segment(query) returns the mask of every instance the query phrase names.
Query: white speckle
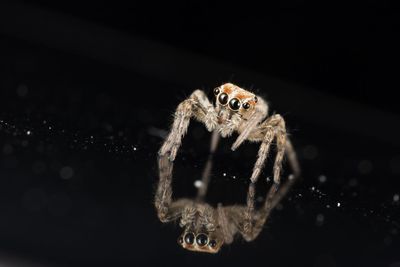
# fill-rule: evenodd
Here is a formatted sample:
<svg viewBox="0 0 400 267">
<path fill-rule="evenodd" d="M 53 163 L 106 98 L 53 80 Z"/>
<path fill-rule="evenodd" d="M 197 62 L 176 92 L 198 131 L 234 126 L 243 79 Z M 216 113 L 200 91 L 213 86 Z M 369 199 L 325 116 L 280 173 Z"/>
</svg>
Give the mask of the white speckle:
<svg viewBox="0 0 400 267">
<path fill-rule="evenodd" d="M 197 188 L 201 188 L 203 186 L 203 182 L 201 180 L 197 180 L 194 182 L 194 186 Z"/>
<path fill-rule="evenodd" d="M 223 173 L 223 176 L 226 177 L 228 175 L 225 173 Z"/>
<path fill-rule="evenodd" d="M 325 208 L 328 208 L 329 210 L 330 206 L 329 204 L 325 206 L 327 207 Z"/>
<path fill-rule="evenodd" d="M 315 187 L 314 186 L 310 188 L 312 189 L 310 190 L 315 191 Z"/>
<path fill-rule="evenodd" d="M 267 182 L 270 182 L 271 180 L 270 176 L 269 178 L 268 176 L 266 179 Z"/>
<path fill-rule="evenodd" d="M 133 147 L 133 150 L 136 151 L 138 149 L 135 147 Z"/>
<path fill-rule="evenodd" d="M 14 150 L 12 145 L 10 144 L 5 144 L 3 148 L 3 153 L 7 155 L 12 154 Z"/>
<path fill-rule="evenodd" d="M 400 198 L 399 194 L 395 194 L 393 197 L 393 201 L 396 202 L 398 202 L 400 199 Z"/>
<path fill-rule="evenodd" d="M 236 179 L 236 176 L 232 176 L 233 179 Z"/>
<path fill-rule="evenodd" d="M 397 156 L 390 160 L 390 167 L 393 174 L 400 174 L 400 155 L 398 156 Z"/>
<path fill-rule="evenodd" d="M 363 174 L 368 174 L 372 171 L 373 167 L 372 163 L 370 162 L 372 161 L 367 160 L 363 160 L 359 162 L 358 166 L 357 166 L 360 173 Z"/>
<path fill-rule="evenodd" d="M 28 92 L 28 87 L 24 84 L 20 84 L 17 88 L 17 94 L 19 97 L 23 97 L 27 96 Z"/>
<path fill-rule="evenodd" d="M 318 226 L 322 226 L 324 222 L 324 218 L 325 219 L 323 214 L 318 214 L 316 217 L 316 225 Z"/>
<path fill-rule="evenodd" d="M 325 183 L 327 181 L 327 177 L 324 175 L 320 175 L 318 178 L 319 182 L 321 183 Z"/>
<path fill-rule="evenodd" d="M 32 132 L 29 130 L 25 133 L 28 135 L 31 135 Z"/>
<path fill-rule="evenodd" d="M 307 145 L 309 146 L 304 147 L 303 152 L 304 158 L 309 159 L 307 160 L 312 160 L 316 158 L 318 155 L 318 151 L 317 147 L 312 145 Z"/>
<path fill-rule="evenodd" d="M 349 185 L 349 186 L 353 187 L 357 186 L 358 182 L 357 179 L 353 178 L 351 180 L 350 178 Z"/>
<path fill-rule="evenodd" d="M 49 126 L 48 129 L 51 130 L 52 128 L 53 127 Z"/>
<path fill-rule="evenodd" d="M 64 179 L 68 179 L 72 178 L 73 174 L 74 176 L 74 171 L 71 167 L 67 166 L 66 166 L 62 168 L 61 167 L 60 174 L 61 178 Z"/>
<path fill-rule="evenodd" d="M 339 201 L 337 204 L 337 207 L 340 207 L 341 205 L 341 203 Z"/>
</svg>

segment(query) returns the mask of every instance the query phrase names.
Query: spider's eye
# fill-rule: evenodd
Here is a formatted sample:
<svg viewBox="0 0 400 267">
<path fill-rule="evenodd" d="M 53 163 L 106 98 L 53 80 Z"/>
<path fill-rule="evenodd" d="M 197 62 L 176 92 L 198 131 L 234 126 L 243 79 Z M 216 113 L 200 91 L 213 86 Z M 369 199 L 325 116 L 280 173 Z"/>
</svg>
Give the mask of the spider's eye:
<svg viewBox="0 0 400 267">
<path fill-rule="evenodd" d="M 218 243 L 214 240 L 212 240 L 209 242 L 209 246 L 213 248 L 215 248 L 217 244 Z"/>
<path fill-rule="evenodd" d="M 194 243 L 194 238 L 195 238 L 193 233 L 187 233 L 184 238 L 185 243 L 190 244 L 190 245 Z"/>
<path fill-rule="evenodd" d="M 258 101 L 258 99 L 256 95 L 254 98 L 255 103 L 259 102 Z"/>
<path fill-rule="evenodd" d="M 205 246 L 207 244 L 208 240 L 208 236 L 204 234 L 201 234 L 197 235 L 196 239 L 196 243 L 200 246 Z"/>
<path fill-rule="evenodd" d="M 228 95 L 225 93 L 221 93 L 218 98 L 219 103 L 223 105 L 227 104 L 228 100 Z"/>
<path fill-rule="evenodd" d="M 214 91 L 213 89 L 214 95 L 218 95 L 220 92 L 220 90 L 218 86 L 216 89 L 215 87 Z"/>
<path fill-rule="evenodd" d="M 184 241 L 182 236 L 181 235 L 178 239 L 178 243 L 183 244 Z"/>
<path fill-rule="evenodd" d="M 239 110 L 239 109 L 241 105 L 240 106 L 240 101 L 236 98 L 234 98 L 230 100 L 229 103 L 229 107 L 233 110 Z"/>
<path fill-rule="evenodd" d="M 244 102 L 246 103 L 242 103 L 244 104 L 242 105 L 244 109 L 249 109 L 250 108 L 250 104 L 248 102 Z"/>
</svg>

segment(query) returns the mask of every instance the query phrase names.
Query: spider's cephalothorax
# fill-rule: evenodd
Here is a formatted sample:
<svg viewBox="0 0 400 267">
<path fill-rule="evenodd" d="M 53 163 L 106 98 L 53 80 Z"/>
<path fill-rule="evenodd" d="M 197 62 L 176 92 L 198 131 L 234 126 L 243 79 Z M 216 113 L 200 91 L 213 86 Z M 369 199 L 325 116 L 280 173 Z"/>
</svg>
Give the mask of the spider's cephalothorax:
<svg viewBox="0 0 400 267">
<path fill-rule="evenodd" d="M 179 224 L 184 230 L 178 239 L 178 243 L 184 248 L 188 250 L 200 252 L 217 253 L 224 242 L 221 226 L 218 223 L 218 217 L 213 208 L 206 204 L 197 203 L 193 202 L 192 205 L 188 204 L 182 214 Z"/>
<path fill-rule="evenodd" d="M 251 115 L 255 113 L 266 115 L 268 110 L 266 103 L 261 98 L 259 102 L 258 97 L 254 94 L 235 85 L 230 83 L 227 83 L 212 90 L 215 96 L 215 104 L 214 111 L 208 111 L 205 117 L 205 125 L 209 131 L 218 130 L 222 137 L 230 136 L 235 131 L 242 131 L 246 121 L 251 118 Z"/>
<path fill-rule="evenodd" d="M 203 91 L 195 90 L 190 97 L 179 104 L 175 113 L 173 125 L 169 134 L 159 151 L 158 163 L 159 167 L 159 181 L 155 198 L 155 204 L 159 219 L 163 222 L 179 220 L 180 226 L 184 228 L 183 234 L 178 238 L 178 242 L 183 248 L 194 251 L 216 253 L 223 244 L 230 244 L 238 232 L 245 240 L 250 241 L 257 237 L 271 211 L 286 193 L 299 173 L 299 168 L 295 152 L 287 135 L 285 123 L 282 117 L 278 113 L 268 117 L 268 105 L 262 98 L 231 83 L 227 83 L 214 89 L 215 105 L 210 102 Z M 229 137 L 233 132 L 237 132 L 238 136 L 231 148 L 235 150 L 246 140 L 261 143 L 258 153 L 257 159 L 250 177 L 250 183 L 247 195 L 246 205 L 223 206 L 213 207 L 204 202 L 211 171 L 212 157 L 217 147 L 219 137 Z M 213 131 L 209 157 L 202 175 L 202 182 L 195 200 L 185 199 L 172 200 L 172 187 L 171 189 L 173 163 L 183 138 L 187 131 L 191 117 L 195 118 L 204 124 L 209 131 Z M 264 204 L 260 209 L 255 209 L 255 185 L 266 161 L 273 141 L 276 145 L 276 155 L 273 170 L 273 182 L 265 198 Z M 280 175 L 282 167 L 282 161 L 286 154 L 293 171 L 282 187 L 280 185 Z"/>
</svg>

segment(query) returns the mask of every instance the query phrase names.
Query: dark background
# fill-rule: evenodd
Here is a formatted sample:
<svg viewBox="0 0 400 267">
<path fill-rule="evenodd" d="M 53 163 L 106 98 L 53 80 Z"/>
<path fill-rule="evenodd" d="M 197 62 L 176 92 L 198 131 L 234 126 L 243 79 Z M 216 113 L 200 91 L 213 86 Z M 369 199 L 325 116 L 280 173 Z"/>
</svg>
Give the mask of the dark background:
<svg viewBox="0 0 400 267">
<path fill-rule="evenodd" d="M 395 92 L 398 88 L 398 11 L 387 4 L 370 1 L 352 10 L 349 5 L 338 10 L 295 1 L 263 6 L 250 3 L 228 4 L 200 1 L 179 4 L 165 3 L 74 3 L 70 1 L 2 1 L 0 8 L 0 264 L 6 266 L 128 266 L 162 264 L 181 266 L 236 266 L 261 264 L 271 266 L 400 266 L 399 213 L 400 175 L 399 106 Z M 169 127 L 175 107 L 197 87 L 209 92 L 216 86 L 229 81 L 249 89 L 266 98 L 272 110 L 284 116 L 301 162 L 303 177 L 271 217 L 261 235 L 251 244 L 239 239 L 216 255 L 206 255 L 183 251 L 175 242 L 179 232 L 177 224 L 164 225 L 158 221 L 152 202 L 157 180 L 156 154 Z M 248 179 L 258 148 L 257 144 L 246 144 L 233 154 L 229 149 L 234 137 L 223 141 L 216 157 L 209 197 L 211 203 L 244 203 Z M 175 197 L 194 196 L 193 182 L 200 176 L 207 154 L 209 134 L 200 123 L 192 122 L 175 165 Z M 263 178 L 257 191 L 262 197 L 267 184 Z M 270 176 L 271 166 L 267 165 L 263 175 Z"/>
</svg>

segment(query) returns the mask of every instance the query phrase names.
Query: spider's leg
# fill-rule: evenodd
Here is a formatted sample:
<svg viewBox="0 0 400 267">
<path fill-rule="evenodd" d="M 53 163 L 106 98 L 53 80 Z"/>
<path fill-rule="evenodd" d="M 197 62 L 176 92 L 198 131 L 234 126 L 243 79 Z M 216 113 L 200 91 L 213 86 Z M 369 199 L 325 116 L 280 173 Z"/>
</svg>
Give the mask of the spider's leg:
<svg viewBox="0 0 400 267">
<path fill-rule="evenodd" d="M 257 160 L 253 168 L 253 171 L 251 176 L 250 179 L 253 183 L 257 182 L 259 176 L 265 164 L 270 148 L 271 144 L 273 141 L 275 136 L 274 135 L 274 128 L 268 125 L 264 128 L 265 133 L 264 137 L 260 146 L 258 153 Z M 268 124 L 268 120 L 267 122 L 264 124 Z"/>
<path fill-rule="evenodd" d="M 179 104 L 174 115 L 174 121 L 172 125 L 171 130 L 169 134 L 164 143 L 159 151 L 159 156 L 164 156 L 168 154 L 169 158 L 172 162 L 175 158 L 178 150 L 181 144 L 183 136 L 186 134 L 190 121 L 191 117 L 194 117 L 198 120 L 206 124 L 207 129 L 212 130 L 217 124 L 217 115 L 212 104 L 208 100 L 204 92 L 200 90 L 195 90 L 190 97 Z"/>
<path fill-rule="evenodd" d="M 268 112 L 268 106 L 266 102 L 261 98 L 260 97 L 256 108 L 253 113 L 250 117 L 245 124 L 244 129 L 237 138 L 233 144 L 231 148 L 233 151 L 237 149 L 244 141 L 248 139 L 249 135 L 256 129 L 261 121 L 267 116 Z"/>
<path fill-rule="evenodd" d="M 171 185 L 172 179 L 173 163 L 166 156 L 162 156 L 158 158 L 159 176 L 159 180 L 158 185 L 155 196 L 155 205 L 159 219 L 163 222 L 167 222 L 175 220 L 179 218 L 184 208 L 192 202 L 188 199 L 181 199 L 174 201 L 172 199 L 172 189 Z"/>
<path fill-rule="evenodd" d="M 159 151 L 158 163 L 159 169 L 159 181 L 155 197 L 155 206 L 160 220 L 164 222 L 175 219 L 179 214 L 188 200 L 184 200 L 172 201 L 172 189 L 171 185 L 172 181 L 173 161 L 175 158 L 177 151 L 181 144 L 182 139 L 188 128 L 191 117 L 194 117 L 212 128 L 213 123 L 217 124 L 217 117 L 214 109 L 212 105 L 208 100 L 204 92 L 199 90 L 195 90 L 190 97 L 179 104 L 175 113 L 174 121 L 170 132 L 164 143 Z"/>
<path fill-rule="evenodd" d="M 202 202 L 207 192 L 209 182 L 212 168 L 212 163 L 213 157 L 219 142 L 220 135 L 217 131 L 213 131 L 211 139 L 210 150 L 208 158 L 204 169 L 202 175 L 202 181 L 201 185 L 198 189 L 197 196 L 197 200 Z"/>
<path fill-rule="evenodd" d="M 273 115 L 252 132 L 250 137 L 254 139 L 258 136 L 264 134 L 263 142 L 260 147 L 257 161 L 254 167 L 247 196 L 247 206 L 244 214 L 243 227 L 241 232 L 244 238 L 249 241 L 257 237 L 263 226 L 271 211 L 279 202 L 287 192 L 293 183 L 295 177 L 299 176 L 299 167 L 297 161 L 296 155 L 290 142 L 287 138 L 284 120 L 280 115 Z M 275 137 L 277 141 L 277 153 L 274 165 L 274 182 L 268 192 L 266 198 L 263 208 L 259 211 L 255 211 L 254 205 L 255 191 L 255 183 L 257 180 L 267 157 L 270 145 Z M 280 182 L 280 175 L 282 162 L 285 152 L 288 154 L 289 160 L 293 170 L 294 175 L 291 175 L 282 187 L 279 186 Z"/>
</svg>

